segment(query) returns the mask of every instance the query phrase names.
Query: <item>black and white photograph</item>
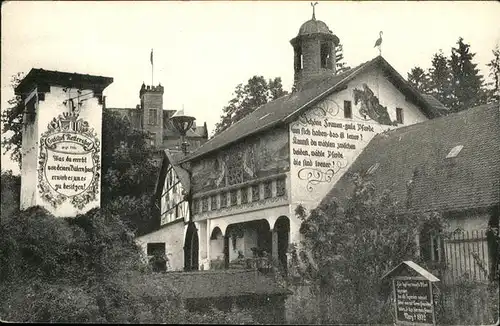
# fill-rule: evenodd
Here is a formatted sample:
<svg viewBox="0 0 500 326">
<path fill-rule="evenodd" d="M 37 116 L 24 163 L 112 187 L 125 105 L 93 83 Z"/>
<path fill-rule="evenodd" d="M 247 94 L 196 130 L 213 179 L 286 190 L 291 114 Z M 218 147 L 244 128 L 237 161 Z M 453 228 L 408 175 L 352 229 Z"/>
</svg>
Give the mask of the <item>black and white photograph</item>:
<svg viewBox="0 0 500 326">
<path fill-rule="evenodd" d="M 500 1 L 3 1 L 1 10 L 1 155 L 0 284 L 0 321 L 10 323 L 375 325 L 499 325 L 500 267 Z"/>
</svg>

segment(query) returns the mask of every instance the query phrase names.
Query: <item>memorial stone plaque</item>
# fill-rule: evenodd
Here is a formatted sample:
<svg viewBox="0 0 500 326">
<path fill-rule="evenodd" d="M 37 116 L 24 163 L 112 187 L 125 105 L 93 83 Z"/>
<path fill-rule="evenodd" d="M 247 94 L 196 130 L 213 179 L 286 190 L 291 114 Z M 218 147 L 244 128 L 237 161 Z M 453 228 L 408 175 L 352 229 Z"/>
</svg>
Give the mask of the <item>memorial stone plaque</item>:
<svg viewBox="0 0 500 326">
<path fill-rule="evenodd" d="M 414 277 L 397 277 L 393 279 L 394 301 L 396 313 L 396 319 L 399 324 L 427 324 L 431 325 L 435 324 L 434 305 L 432 291 L 432 283 L 424 278 Z"/>
</svg>

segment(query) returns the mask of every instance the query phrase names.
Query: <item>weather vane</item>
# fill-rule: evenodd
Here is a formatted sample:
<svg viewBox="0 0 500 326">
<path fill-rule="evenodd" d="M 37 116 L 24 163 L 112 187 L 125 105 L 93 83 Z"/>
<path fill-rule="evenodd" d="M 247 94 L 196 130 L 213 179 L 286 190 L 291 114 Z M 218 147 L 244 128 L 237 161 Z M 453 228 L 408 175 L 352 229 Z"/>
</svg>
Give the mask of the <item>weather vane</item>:
<svg viewBox="0 0 500 326">
<path fill-rule="evenodd" d="M 379 33 L 379 38 L 377 39 L 374 47 L 378 47 L 379 51 L 379 55 L 381 55 L 381 51 L 382 37 L 383 32 L 381 30 Z"/>
<path fill-rule="evenodd" d="M 311 4 L 311 5 L 313 9 L 313 12 L 312 19 L 316 20 L 315 19 L 315 6 L 319 3 L 317 2 L 313 3 L 312 1 Z"/>
</svg>

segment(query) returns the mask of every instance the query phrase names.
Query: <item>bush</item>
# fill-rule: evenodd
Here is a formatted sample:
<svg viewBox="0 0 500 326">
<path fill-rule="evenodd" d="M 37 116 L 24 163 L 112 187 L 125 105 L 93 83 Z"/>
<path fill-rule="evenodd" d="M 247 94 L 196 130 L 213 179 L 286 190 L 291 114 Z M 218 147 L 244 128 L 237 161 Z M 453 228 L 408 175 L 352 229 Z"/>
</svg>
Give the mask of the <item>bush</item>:
<svg viewBox="0 0 500 326">
<path fill-rule="evenodd" d="M 151 277 L 151 271 L 142 258 L 142 252 L 135 242 L 134 235 L 121 217 L 137 203 L 133 200 L 120 207 L 118 202 L 101 210 L 95 209 L 83 215 L 67 219 L 54 217 L 42 207 L 34 207 L 19 212 L 19 200 L 20 178 L 7 172 L 2 172 L 1 195 L 2 202 L 0 238 L 0 313 L 2 320 L 20 322 L 163 323 L 208 323 L 251 323 L 251 317 L 243 311 L 224 312 L 216 310 L 209 314 L 187 312 L 175 291 L 160 278 Z"/>
</svg>

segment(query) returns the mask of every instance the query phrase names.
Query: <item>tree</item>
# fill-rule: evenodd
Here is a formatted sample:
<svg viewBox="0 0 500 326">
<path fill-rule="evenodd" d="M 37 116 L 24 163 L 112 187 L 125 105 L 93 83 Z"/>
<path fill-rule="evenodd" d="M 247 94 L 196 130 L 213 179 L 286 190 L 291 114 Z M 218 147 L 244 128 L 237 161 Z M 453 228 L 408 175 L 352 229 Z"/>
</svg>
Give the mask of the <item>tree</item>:
<svg viewBox="0 0 500 326">
<path fill-rule="evenodd" d="M 300 231 L 305 239 L 302 244 L 302 253 L 308 253 L 313 257 L 306 268 L 302 268 L 302 276 L 311 281 L 321 296 L 320 302 L 323 306 L 324 323 L 356 323 L 366 320 L 383 323 L 387 321 L 384 315 L 385 300 L 376 300 L 383 289 L 380 278 L 392 268 L 404 260 L 419 261 L 415 240 L 417 232 L 425 225 L 433 224 L 437 230 L 442 228 L 444 221 L 437 213 L 421 214 L 414 214 L 408 211 L 395 200 L 390 190 L 386 190 L 378 195 L 372 181 L 355 173 L 352 178 L 354 185 L 353 195 L 341 206 L 334 199 L 312 210 L 308 216 L 300 206 L 295 212 L 302 221 Z M 329 315 L 327 306 L 332 306 L 333 297 L 336 301 L 336 307 L 341 306 L 346 309 L 340 309 Z"/>
<path fill-rule="evenodd" d="M 228 105 L 223 108 L 223 114 L 220 121 L 216 124 L 214 134 L 215 135 L 223 131 L 252 112 L 259 107 L 271 101 L 281 97 L 287 94 L 287 92 L 283 90 L 281 78 L 277 77 L 268 81 L 267 82 L 263 76 L 254 76 L 249 79 L 246 85 L 240 84 L 237 85 L 234 92 L 234 98 L 230 100 Z"/>
<path fill-rule="evenodd" d="M 343 46 L 344 45 L 340 44 L 336 47 L 335 51 L 336 61 L 336 74 L 339 74 L 350 69 L 352 68 L 349 66 L 347 66 L 346 62 L 342 59 L 344 59 L 343 52 Z"/>
<path fill-rule="evenodd" d="M 126 196 L 139 197 L 145 194 L 151 195 L 154 189 L 158 168 L 156 164 L 155 154 L 152 148 L 148 144 L 149 137 L 147 133 L 140 130 L 135 130 L 130 127 L 130 124 L 122 119 L 119 113 L 104 110 L 103 117 L 102 143 L 102 166 L 101 171 L 103 176 L 102 189 L 102 200 L 106 202 L 121 196 Z"/>
<path fill-rule="evenodd" d="M 490 85 L 493 87 L 489 91 L 489 96 L 488 102 L 500 102 L 500 49 L 498 45 L 492 50 L 493 54 L 493 58 L 487 65 L 490 71 L 489 76 L 494 80 Z"/>
<path fill-rule="evenodd" d="M 20 96 L 16 96 L 8 100 L 9 108 L 5 109 L 1 114 L 1 119 L 3 131 L 2 147 L 4 147 L 4 154 L 10 151 L 11 153 L 11 159 L 17 162 L 21 167 L 21 153 L 22 137 L 23 115 L 23 104 Z M 24 77 L 24 73 L 20 72 L 11 77 L 11 85 L 14 90 Z"/>
<path fill-rule="evenodd" d="M 419 66 L 413 67 L 410 72 L 409 74 L 408 72 L 408 82 L 416 89 L 420 92 L 423 93 L 427 93 L 429 92 L 430 84 L 429 86 L 430 81 L 428 76 L 426 72 L 421 68 Z"/>
<path fill-rule="evenodd" d="M 463 38 L 460 37 L 457 42 L 458 47 L 453 47 L 449 64 L 452 76 L 451 81 L 453 97 L 450 107 L 452 111 L 456 112 L 467 109 L 482 104 L 486 103 L 486 95 L 483 86 L 483 77 L 477 68 L 477 64 L 472 62 L 475 54 L 470 52 L 470 45 L 463 42 Z"/>
<path fill-rule="evenodd" d="M 448 61 L 446 57 L 441 50 L 440 52 L 434 54 L 431 63 L 431 67 L 428 72 L 429 80 L 429 93 L 442 103 L 446 107 L 450 108 L 452 94 L 451 85 L 451 72 L 448 65 Z"/>
</svg>

